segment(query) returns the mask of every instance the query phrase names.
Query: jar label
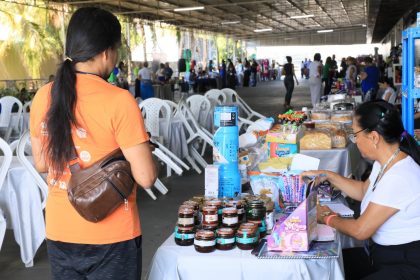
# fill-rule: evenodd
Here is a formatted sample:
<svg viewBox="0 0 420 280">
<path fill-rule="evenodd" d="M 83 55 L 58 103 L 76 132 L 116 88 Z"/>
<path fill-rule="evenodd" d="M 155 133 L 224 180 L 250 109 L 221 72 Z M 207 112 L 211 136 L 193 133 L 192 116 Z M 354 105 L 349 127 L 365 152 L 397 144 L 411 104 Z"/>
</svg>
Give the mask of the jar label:
<svg viewBox="0 0 420 280">
<path fill-rule="evenodd" d="M 183 225 L 190 225 L 194 224 L 194 217 L 190 218 L 178 218 L 178 224 Z"/>
<path fill-rule="evenodd" d="M 221 209 L 220 207 L 218 210 L 218 215 L 222 215 L 223 211 L 222 207 Z"/>
<path fill-rule="evenodd" d="M 266 232 L 267 229 L 266 226 L 265 220 L 262 220 L 261 227 L 260 225 L 259 230 L 260 234 L 262 232 Z"/>
<path fill-rule="evenodd" d="M 236 237 L 236 242 L 242 244 L 249 244 L 256 243 L 258 241 L 258 237 L 245 237 L 239 238 L 241 237 Z"/>
<path fill-rule="evenodd" d="M 217 244 L 225 245 L 226 244 L 233 244 L 235 242 L 235 238 L 217 238 Z"/>
<path fill-rule="evenodd" d="M 175 232 L 175 237 L 176 239 L 187 240 L 194 239 L 194 236 L 196 235 L 192 234 L 187 234 Z"/>
<path fill-rule="evenodd" d="M 243 208 L 239 208 L 238 210 L 237 208 L 237 213 L 240 214 L 244 214 L 244 212 L 245 212 Z"/>
<path fill-rule="evenodd" d="M 230 225 L 234 224 L 238 224 L 238 218 L 237 216 L 235 217 L 223 217 L 222 219 L 222 223 L 225 224 Z"/>
<path fill-rule="evenodd" d="M 196 245 L 202 247 L 206 247 L 215 246 L 216 242 L 216 240 L 199 240 L 195 239 L 194 241 L 194 245 Z"/>
<path fill-rule="evenodd" d="M 271 213 L 266 212 L 268 213 L 267 214 L 265 220 L 267 229 L 270 230 L 272 229 L 274 225 L 274 220 L 272 211 Z"/>
<path fill-rule="evenodd" d="M 218 220 L 218 215 L 216 214 L 212 215 L 203 215 L 204 217 L 204 221 L 208 223 L 213 222 L 219 221 Z"/>
</svg>

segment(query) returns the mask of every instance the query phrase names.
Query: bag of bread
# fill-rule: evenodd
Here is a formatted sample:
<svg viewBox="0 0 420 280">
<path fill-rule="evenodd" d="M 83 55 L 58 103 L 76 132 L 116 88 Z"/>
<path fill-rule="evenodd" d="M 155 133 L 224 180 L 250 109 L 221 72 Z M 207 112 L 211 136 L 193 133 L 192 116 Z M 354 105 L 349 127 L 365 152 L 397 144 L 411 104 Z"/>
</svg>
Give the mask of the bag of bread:
<svg viewBox="0 0 420 280">
<path fill-rule="evenodd" d="M 332 137 L 331 133 L 326 130 L 318 129 L 314 129 L 312 130 L 306 130 L 303 137 L 300 140 L 300 149 L 303 150 L 318 150 L 331 149 L 332 147 Z"/>
</svg>

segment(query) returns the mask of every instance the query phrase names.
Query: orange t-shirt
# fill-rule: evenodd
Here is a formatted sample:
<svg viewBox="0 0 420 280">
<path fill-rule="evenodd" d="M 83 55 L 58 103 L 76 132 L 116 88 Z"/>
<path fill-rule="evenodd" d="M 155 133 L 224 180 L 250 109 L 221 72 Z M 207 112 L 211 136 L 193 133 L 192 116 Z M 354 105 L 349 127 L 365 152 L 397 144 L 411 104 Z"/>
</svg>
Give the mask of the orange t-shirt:
<svg viewBox="0 0 420 280">
<path fill-rule="evenodd" d="M 72 136 L 77 152 L 81 168 L 87 167 L 119 147 L 127 148 L 149 141 L 144 125 L 142 114 L 135 100 L 129 92 L 114 86 L 94 75 L 86 74 L 77 74 L 76 89 L 77 94 L 76 117 L 79 127 L 72 128 Z M 128 210 L 121 206 L 103 220 L 97 223 L 90 222 L 81 217 L 69 202 L 66 187 L 71 175 L 67 167 L 62 177 L 56 181 L 52 180 L 50 169 L 48 180 L 49 191 L 46 208 L 46 234 L 48 239 L 56 241 L 85 244 L 108 244 L 128 240 L 141 235 L 140 223 L 136 201 L 136 190 L 128 197 Z M 30 126 L 31 136 L 45 141 L 47 135 L 45 117 L 49 108 L 51 84 L 47 84 L 38 90 L 31 107 Z"/>
</svg>

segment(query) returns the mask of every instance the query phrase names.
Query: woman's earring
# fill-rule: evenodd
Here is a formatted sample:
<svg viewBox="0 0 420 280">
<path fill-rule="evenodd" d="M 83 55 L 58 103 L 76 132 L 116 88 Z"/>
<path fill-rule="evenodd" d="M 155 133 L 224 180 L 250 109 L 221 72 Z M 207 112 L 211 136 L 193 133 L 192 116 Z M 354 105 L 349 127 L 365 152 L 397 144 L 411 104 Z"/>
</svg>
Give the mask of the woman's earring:
<svg viewBox="0 0 420 280">
<path fill-rule="evenodd" d="M 375 144 L 374 143 L 374 148 L 377 149 L 377 145 Z"/>
</svg>

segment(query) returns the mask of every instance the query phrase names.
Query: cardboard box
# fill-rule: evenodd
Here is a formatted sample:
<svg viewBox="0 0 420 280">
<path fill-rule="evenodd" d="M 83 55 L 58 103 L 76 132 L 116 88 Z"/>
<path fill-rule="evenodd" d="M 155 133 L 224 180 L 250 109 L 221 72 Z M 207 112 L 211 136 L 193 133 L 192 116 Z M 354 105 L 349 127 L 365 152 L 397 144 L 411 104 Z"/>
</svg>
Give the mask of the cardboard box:
<svg viewBox="0 0 420 280">
<path fill-rule="evenodd" d="M 282 125 L 278 124 L 271 129 L 269 131 L 266 136 L 266 142 L 280 143 L 287 144 L 295 144 L 299 143 L 299 139 L 303 136 L 303 131 L 300 127 L 295 133 L 285 132 L 284 133 L 283 129 Z"/>
<path fill-rule="evenodd" d="M 205 169 L 205 197 L 212 197 L 217 198 L 219 193 L 219 166 L 217 165 L 208 165 Z"/>
<path fill-rule="evenodd" d="M 317 192 L 311 192 L 308 196 L 287 218 L 279 220 L 275 225 L 271 233 L 267 238 L 267 247 L 269 251 L 308 251 L 312 241 L 316 239 L 316 228 L 317 224 L 316 215 L 317 210 L 316 206 Z"/>
<path fill-rule="evenodd" d="M 289 157 L 299 152 L 298 145 L 296 144 L 290 144 L 274 143 L 270 142 L 272 143 L 267 143 L 268 147 L 268 154 L 270 158 L 287 157 Z"/>
</svg>

